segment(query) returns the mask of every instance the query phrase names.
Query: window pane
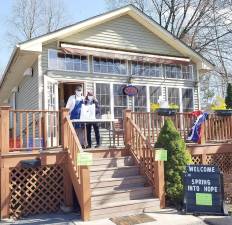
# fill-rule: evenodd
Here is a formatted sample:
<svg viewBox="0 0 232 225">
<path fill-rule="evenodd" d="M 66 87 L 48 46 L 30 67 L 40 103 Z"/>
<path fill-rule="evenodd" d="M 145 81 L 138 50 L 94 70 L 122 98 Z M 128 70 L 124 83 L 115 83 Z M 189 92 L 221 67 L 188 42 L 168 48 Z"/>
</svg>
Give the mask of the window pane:
<svg viewBox="0 0 232 225">
<path fill-rule="evenodd" d="M 55 50 L 49 50 L 48 56 L 49 58 L 49 69 L 61 70 L 76 71 L 84 72 L 88 71 L 88 57 L 86 56 L 74 55 L 70 54 L 66 54 L 62 52 Z"/>
<path fill-rule="evenodd" d="M 132 75 L 141 76 L 159 77 L 161 77 L 161 66 L 160 64 L 156 64 L 147 62 L 141 62 L 133 61 L 132 64 Z"/>
<path fill-rule="evenodd" d="M 179 106 L 179 88 L 168 88 L 168 103 L 171 104 L 175 104 Z"/>
<path fill-rule="evenodd" d="M 126 62 L 125 60 L 113 59 L 109 58 L 105 58 L 93 57 L 93 64 L 94 72 L 106 73 L 111 74 L 127 74 Z"/>
<path fill-rule="evenodd" d="M 153 103 L 158 103 L 159 97 L 160 95 L 161 97 L 161 87 L 150 87 L 150 102 Z"/>
<path fill-rule="evenodd" d="M 123 92 L 123 87 L 124 89 L 125 85 L 118 84 L 115 84 L 113 85 L 114 99 L 114 117 L 117 118 L 123 118 L 123 112 L 127 107 L 127 97 Z"/>
<path fill-rule="evenodd" d="M 165 74 L 167 78 L 180 78 L 182 77 L 181 72 L 181 66 L 177 65 L 165 65 Z"/>
<path fill-rule="evenodd" d="M 184 112 L 188 111 L 192 111 L 193 109 L 193 90 L 191 89 L 182 89 L 182 94 L 183 110 Z"/>
<path fill-rule="evenodd" d="M 138 89 L 138 93 L 135 97 L 134 95 L 134 108 L 135 112 L 141 111 L 146 112 L 147 108 L 146 93 L 146 86 L 136 86 Z"/>
</svg>

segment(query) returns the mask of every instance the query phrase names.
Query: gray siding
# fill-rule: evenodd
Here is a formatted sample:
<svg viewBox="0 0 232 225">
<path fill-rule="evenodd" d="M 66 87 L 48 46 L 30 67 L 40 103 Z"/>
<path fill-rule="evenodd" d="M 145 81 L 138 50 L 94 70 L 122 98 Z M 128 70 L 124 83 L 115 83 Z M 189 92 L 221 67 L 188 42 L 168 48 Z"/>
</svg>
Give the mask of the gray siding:
<svg viewBox="0 0 232 225">
<path fill-rule="evenodd" d="M 19 109 L 37 109 L 39 108 L 39 104 L 38 85 L 38 65 L 37 60 L 33 65 L 33 76 L 31 77 L 25 77 L 21 82 L 19 85 L 19 90 L 16 94 L 16 108 Z"/>
<path fill-rule="evenodd" d="M 158 54 L 163 54 L 177 56 L 183 55 L 180 53 L 158 37 L 156 36 L 142 25 L 129 16 L 123 16 L 102 24 L 66 38 L 61 41 L 79 44 L 99 46 L 103 47 L 105 46 L 124 50 L 128 50 L 141 51 Z"/>
</svg>

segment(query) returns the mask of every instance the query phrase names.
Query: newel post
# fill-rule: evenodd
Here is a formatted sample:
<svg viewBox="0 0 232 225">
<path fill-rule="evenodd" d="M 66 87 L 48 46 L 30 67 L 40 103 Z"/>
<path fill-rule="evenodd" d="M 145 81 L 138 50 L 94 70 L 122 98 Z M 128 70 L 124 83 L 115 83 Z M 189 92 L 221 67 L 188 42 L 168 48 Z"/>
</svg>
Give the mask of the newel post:
<svg viewBox="0 0 232 225">
<path fill-rule="evenodd" d="M 156 161 L 154 162 L 155 170 L 155 196 L 159 198 L 160 202 L 160 209 L 165 208 L 165 184 L 164 167 L 164 161 Z"/>
<path fill-rule="evenodd" d="M 0 148 L 1 154 L 10 152 L 9 151 L 9 126 L 10 110 L 10 106 L 0 106 Z"/>
<path fill-rule="evenodd" d="M 0 182 L 1 188 L 0 186 L 1 191 L 0 193 L 1 205 L 0 203 L 1 211 L 1 219 L 5 218 L 9 218 L 9 212 L 10 192 L 10 172 L 9 168 L 4 166 L 4 164 L 0 162 L 1 167 L 0 170 Z M 5 154 L 9 152 L 9 127 L 10 111 L 10 107 L 8 106 L 1 106 L 0 109 L 0 155 Z"/>
<path fill-rule="evenodd" d="M 207 122 L 203 122 L 201 126 L 201 134 L 199 144 L 205 144 L 206 143 L 205 130 L 205 123 Z"/>
<path fill-rule="evenodd" d="M 67 149 L 68 143 L 66 128 L 66 124 L 67 122 L 66 118 L 69 114 L 69 109 L 65 108 L 62 108 L 61 111 L 61 126 L 62 130 L 61 128 L 62 145 L 65 151 L 66 147 Z"/>
<path fill-rule="evenodd" d="M 132 110 L 128 109 L 127 109 L 125 110 L 124 111 L 124 121 L 123 119 L 124 123 L 124 138 L 125 146 L 127 146 L 131 144 L 131 126 L 129 120 L 130 119 L 132 118 Z"/>
</svg>

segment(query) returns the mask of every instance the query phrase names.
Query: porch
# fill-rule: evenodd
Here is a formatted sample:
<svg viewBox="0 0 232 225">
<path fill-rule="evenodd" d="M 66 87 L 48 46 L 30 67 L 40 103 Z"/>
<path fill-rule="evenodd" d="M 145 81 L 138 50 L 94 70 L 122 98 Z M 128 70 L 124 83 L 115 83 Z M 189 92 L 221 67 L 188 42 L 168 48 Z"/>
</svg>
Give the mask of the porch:
<svg viewBox="0 0 232 225">
<path fill-rule="evenodd" d="M 74 192 L 78 199 L 80 207 L 82 219 L 86 220 L 90 219 L 93 214 L 93 206 L 91 191 L 91 172 L 89 166 L 81 166 L 77 164 L 77 154 L 83 151 L 75 132 L 72 123 L 69 119 L 67 109 L 63 109 L 59 111 L 21 110 L 12 110 L 8 107 L 0 107 L 0 123 L 1 175 L 1 218 L 7 218 L 10 216 L 17 217 L 46 212 L 56 212 L 63 205 L 71 207 L 73 204 L 72 188 L 74 188 Z M 124 141 L 125 145 L 117 148 L 106 145 L 99 149 L 94 149 L 84 150 L 93 153 L 93 159 L 101 159 L 108 158 L 110 163 L 121 157 L 132 157 L 135 164 L 146 178 L 152 189 L 154 198 L 159 199 L 159 207 L 164 208 L 165 204 L 164 181 L 164 170 L 163 163 L 154 161 L 153 143 L 156 141 L 165 118 L 154 113 L 137 113 L 126 110 L 124 114 Z M 232 151 L 230 142 L 232 138 L 232 117 L 219 117 L 212 114 L 203 126 L 205 127 L 200 145 L 188 144 L 188 148 L 192 155 L 194 164 L 218 164 L 226 176 L 227 198 L 232 200 L 231 185 Z M 183 138 L 186 138 L 194 120 L 194 118 L 191 114 L 181 113 L 171 117 Z M 41 166 L 34 168 L 23 168 L 21 164 L 22 160 L 40 159 Z M 123 183 L 129 178 L 126 176 Z M 219 141 L 223 143 L 211 143 Z M 104 210 L 101 215 L 104 216 Z"/>
</svg>

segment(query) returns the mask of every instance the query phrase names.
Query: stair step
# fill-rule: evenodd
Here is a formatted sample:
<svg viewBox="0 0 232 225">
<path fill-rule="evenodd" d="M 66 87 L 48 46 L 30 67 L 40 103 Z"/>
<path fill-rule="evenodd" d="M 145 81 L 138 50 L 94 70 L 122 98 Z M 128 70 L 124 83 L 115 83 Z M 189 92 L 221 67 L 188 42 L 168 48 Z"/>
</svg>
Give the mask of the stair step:
<svg viewBox="0 0 232 225">
<path fill-rule="evenodd" d="M 91 168 L 108 168 L 115 167 L 130 166 L 134 165 L 134 161 L 132 157 L 131 156 L 127 156 L 127 157 L 108 158 L 104 158 L 94 159 L 93 162 L 93 166 L 92 164 Z"/>
<path fill-rule="evenodd" d="M 90 186 L 91 184 L 91 188 L 95 190 L 97 189 L 98 190 L 104 189 L 105 190 L 112 190 L 122 188 L 132 187 L 145 186 L 145 185 L 147 182 L 145 177 L 140 175 L 138 176 L 130 176 L 122 178 L 112 178 L 96 180 L 92 180 Z"/>
<path fill-rule="evenodd" d="M 134 176 L 139 175 L 139 167 L 137 166 L 124 166 L 122 167 L 103 168 L 90 168 L 90 178 L 91 180 L 95 180 L 103 178 L 112 178 L 123 177 Z"/>
<path fill-rule="evenodd" d="M 136 187 L 124 189 L 114 190 L 96 190 L 92 192 L 91 202 L 92 206 L 106 204 L 121 201 L 123 198 L 123 201 L 130 200 L 141 199 L 145 198 L 152 197 L 152 187 L 150 186 L 146 187 Z"/>
<path fill-rule="evenodd" d="M 124 216 L 128 215 L 141 213 L 146 212 L 153 212 L 160 209 L 160 204 L 159 199 L 155 198 L 149 198 L 145 199 L 133 200 L 126 201 L 116 202 L 108 204 L 104 204 L 100 205 L 92 206 L 91 213 L 91 220 L 103 218 L 109 217 L 108 218 L 120 216 Z"/>
</svg>

